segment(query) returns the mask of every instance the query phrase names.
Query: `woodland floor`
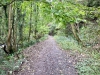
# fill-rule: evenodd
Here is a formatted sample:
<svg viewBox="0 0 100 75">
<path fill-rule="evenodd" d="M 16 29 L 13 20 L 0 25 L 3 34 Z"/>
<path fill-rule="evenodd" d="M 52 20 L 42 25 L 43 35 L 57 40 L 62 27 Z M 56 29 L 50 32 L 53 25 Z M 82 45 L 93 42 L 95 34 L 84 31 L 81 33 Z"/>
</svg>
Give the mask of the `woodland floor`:
<svg viewBox="0 0 100 75">
<path fill-rule="evenodd" d="M 76 70 L 74 66 L 75 62 L 76 62 L 75 57 L 76 56 L 71 56 L 71 54 L 67 51 L 60 49 L 56 43 L 53 37 L 51 36 L 49 36 L 48 39 L 42 42 L 38 43 L 35 45 L 28 48 L 23 51 L 25 52 L 23 52 L 26 59 L 26 60 L 22 65 L 20 71 L 15 74 L 16 75 L 78 75 Z"/>
</svg>

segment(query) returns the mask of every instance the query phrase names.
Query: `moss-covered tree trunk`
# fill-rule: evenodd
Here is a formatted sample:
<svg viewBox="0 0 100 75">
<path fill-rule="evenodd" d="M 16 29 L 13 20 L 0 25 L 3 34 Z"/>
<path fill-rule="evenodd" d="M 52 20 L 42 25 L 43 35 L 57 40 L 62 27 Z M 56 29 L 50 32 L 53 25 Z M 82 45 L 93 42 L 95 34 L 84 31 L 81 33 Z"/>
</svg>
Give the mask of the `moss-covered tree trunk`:
<svg viewBox="0 0 100 75">
<path fill-rule="evenodd" d="M 9 9 L 8 22 L 8 30 L 7 43 L 7 51 L 8 53 L 12 53 L 12 48 L 11 41 L 12 37 L 11 39 L 12 31 L 12 20 L 11 22 L 12 16 L 12 4 L 9 5 Z"/>
<path fill-rule="evenodd" d="M 82 42 L 77 34 L 74 24 L 71 24 L 72 31 L 76 40 L 79 42 L 77 43 L 82 43 Z"/>
</svg>

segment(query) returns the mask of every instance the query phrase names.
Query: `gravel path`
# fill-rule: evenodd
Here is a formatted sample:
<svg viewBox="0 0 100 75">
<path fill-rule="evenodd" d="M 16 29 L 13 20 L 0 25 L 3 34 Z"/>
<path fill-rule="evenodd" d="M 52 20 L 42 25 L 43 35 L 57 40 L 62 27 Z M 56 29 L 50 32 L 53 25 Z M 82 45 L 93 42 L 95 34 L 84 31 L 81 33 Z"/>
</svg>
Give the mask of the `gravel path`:
<svg viewBox="0 0 100 75">
<path fill-rule="evenodd" d="M 49 36 L 48 39 L 35 45 L 30 47 L 25 50 L 24 51 L 24 55 L 26 59 L 26 60 L 23 64 L 21 68 L 21 72 L 20 70 L 16 75 L 78 75 L 73 65 L 73 63 L 72 58 L 68 57 L 68 53 L 67 55 L 66 52 L 64 50 L 60 50 L 52 36 Z"/>
</svg>

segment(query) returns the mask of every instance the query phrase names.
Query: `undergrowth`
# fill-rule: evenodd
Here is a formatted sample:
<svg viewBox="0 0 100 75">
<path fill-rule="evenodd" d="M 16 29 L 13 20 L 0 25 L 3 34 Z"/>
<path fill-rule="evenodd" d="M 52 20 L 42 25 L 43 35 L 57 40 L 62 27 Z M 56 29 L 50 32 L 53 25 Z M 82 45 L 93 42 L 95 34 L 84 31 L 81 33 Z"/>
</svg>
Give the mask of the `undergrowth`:
<svg viewBox="0 0 100 75">
<path fill-rule="evenodd" d="M 79 35 L 81 39 L 83 42 L 84 43 L 86 44 L 86 49 L 85 47 L 83 53 L 84 51 L 86 55 L 87 54 L 91 57 L 84 58 L 83 57 L 81 61 L 77 63 L 76 67 L 78 70 L 79 75 L 100 75 L 100 48 L 98 44 L 100 43 L 100 26 L 98 25 L 93 24 L 91 25 L 86 26 L 88 27 L 84 27 L 80 30 Z M 94 45 L 98 45 L 98 48 L 92 48 L 94 47 L 96 46 Z"/>
<path fill-rule="evenodd" d="M 48 36 L 46 33 L 44 36 L 39 39 L 39 42 L 46 40 Z"/>
<path fill-rule="evenodd" d="M 9 75 L 7 74 L 13 75 L 15 70 L 16 71 L 17 71 L 21 65 L 24 60 L 22 55 L 18 55 L 17 57 L 17 54 L 7 55 L 2 51 L 4 50 L 1 50 L 0 55 L 1 53 L 0 58 L 0 75 Z"/>
<path fill-rule="evenodd" d="M 78 74 L 81 75 L 100 75 L 100 61 L 96 60 L 92 58 L 87 58 L 83 59 L 79 62 L 77 63 L 76 68 L 78 70 Z"/>
<path fill-rule="evenodd" d="M 35 44 L 35 43 L 43 41 L 46 39 L 47 39 L 48 35 L 46 34 L 40 38 L 36 40 L 35 38 L 30 39 L 29 43 L 28 41 L 23 41 L 23 47 L 25 48 Z"/>
<path fill-rule="evenodd" d="M 80 45 L 77 44 L 79 43 L 70 36 L 66 37 L 67 36 L 56 36 L 58 35 L 54 36 L 56 40 L 56 41 L 61 47 L 62 48 L 65 50 L 75 50 L 82 51 L 82 49 Z"/>
<path fill-rule="evenodd" d="M 81 57 L 80 56 L 81 60 L 77 61 L 76 68 L 78 72 L 79 75 L 100 75 L 100 51 L 95 49 L 92 47 L 94 45 L 90 45 L 85 47 L 80 46 L 76 40 L 70 36 L 66 37 L 67 36 L 57 35 L 55 37 L 56 41 L 61 47 L 61 48 L 65 50 L 69 50 L 76 51 L 77 53 L 77 51 L 83 54 L 87 55 L 88 56 Z M 89 32 L 89 30 L 88 30 L 90 27 L 87 28 L 85 28 L 85 30 L 83 28 L 83 32 L 81 29 L 81 33 L 80 31 L 82 41 L 86 44 L 90 43 L 91 44 L 96 44 L 94 43 L 99 42 L 96 38 L 99 38 L 94 36 L 96 35 L 96 34 L 95 31 L 96 32 L 99 30 L 94 29 L 96 30 L 90 33 Z M 87 31 L 89 33 L 86 34 Z M 90 36 L 87 34 L 91 34 Z M 86 32 L 84 31 L 86 30 Z M 94 34 L 95 33 L 95 34 L 95 35 L 92 34 Z"/>
<path fill-rule="evenodd" d="M 98 43 L 100 43 L 100 38 L 99 40 L 100 36 L 100 26 L 98 25 L 90 24 L 92 25 L 88 25 L 87 27 L 82 27 L 79 32 L 79 36 L 83 43 L 87 45 L 88 46 L 93 46 Z"/>
</svg>

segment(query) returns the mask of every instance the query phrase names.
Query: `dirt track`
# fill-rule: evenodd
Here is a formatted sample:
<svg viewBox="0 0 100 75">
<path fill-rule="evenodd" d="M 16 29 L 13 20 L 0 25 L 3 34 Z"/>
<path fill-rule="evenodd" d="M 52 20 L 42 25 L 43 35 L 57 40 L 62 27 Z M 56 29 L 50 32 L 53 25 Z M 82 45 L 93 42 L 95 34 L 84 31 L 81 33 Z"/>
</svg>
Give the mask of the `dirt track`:
<svg viewBox="0 0 100 75">
<path fill-rule="evenodd" d="M 54 37 L 49 36 L 48 39 L 43 42 L 41 42 L 35 45 L 30 47 L 25 50 L 24 51 L 24 56 L 26 57 L 26 61 L 24 63 L 21 68 L 21 71 L 17 72 L 19 73 L 15 75 L 78 75 L 73 65 L 73 59 L 71 59 L 65 51 L 61 50 L 60 50 L 55 41 L 53 38 Z"/>
</svg>

